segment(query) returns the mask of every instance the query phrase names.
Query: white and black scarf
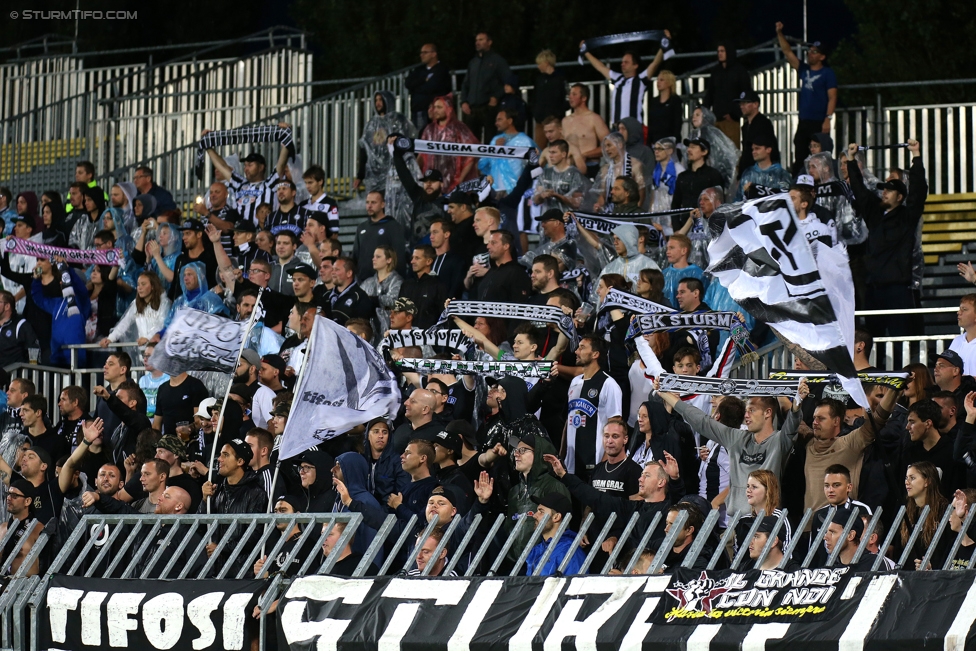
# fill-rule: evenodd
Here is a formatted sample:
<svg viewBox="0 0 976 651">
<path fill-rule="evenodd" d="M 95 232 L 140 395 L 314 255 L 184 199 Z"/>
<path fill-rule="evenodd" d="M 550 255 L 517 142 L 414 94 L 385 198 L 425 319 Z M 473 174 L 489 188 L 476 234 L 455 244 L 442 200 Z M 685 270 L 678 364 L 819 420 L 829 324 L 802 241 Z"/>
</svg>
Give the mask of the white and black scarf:
<svg viewBox="0 0 976 651">
<path fill-rule="evenodd" d="M 436 346 L 445 347 L 457 350 L 464 354 L 474 342 L 460 330 L 452 330 L 442 329 L 434 331 L 417 329 L 412 330 L 391 330 L 380 342 L 378 349 L 381 353 L 390 348 L 401 348 L 415 346 Z"/>
<path fill-rule="evenodd" d="M 662 373 L 660 378 L 658 391 L 686 394 L 732 396 L 746 398 L 754 396 L 783 397 L 794 398 L 798 391 L 799 379 L 785 380 L 718 378 L 696 376 L 678 375 L 670 373 Z"/>
<path fill-rule="evenodd" d="M 656 332 L 677 332 L 683 330 L 715 330 L 728 331 L 732 340 L 743 353 L 751 352 L 754 348 L 749 339 L 749 331 L 735 312 L 697 311 L 695 312 L 677 312 L 635 315 L 631 320 L 630 327 L 627 334 L 628 339 Z"/>
<path fill-rule="evenodd" d="M 55 263 L 59 277 L 62 294 L 66 303 L 66 310 L 67 316 L 71 317 L 80 315 L 80 310 L 77 303 L 77 300 L 71 280 L 71 274 L 66 263 Z"/>
<path fill-rule="evenodd" d="M 233 145 L 251 143 L 278 142 L 288 149 L 290 158 L 294 158 L 296 152 L 293 137 L 293 133 L 291 127 L 267 126 L 254 126 L 235 129 L 212 131 L 204 135 L 199 141 L 196 165 L 196 174 L 199 180 L 203 178 L 204 164 L 207 150 L 226 145 Z"/>
<path fill-rule="evenodd" d="M 882 385 L 897 390 L 905 389 L 910 373 L 886 372 L 858 372 L 856 378 L 865 384 Z M 840 384 L 840 376 L 836 374 L 826 373 L 815 371 L 771 371 L 769 375 L 770 379 L 806 379 L 809 384 Z"/>
<path fill-rule="evenodd" d="M 403 153 L 425 154 L 445 156 L 479 157 L 524 160 L 534 163 L 538 163 L 538 152 L 534 147 L 522 146 L 496 145 L 476 143 L 456 143 L 440 141 L 413 139 L 402 136 L 398 136 L 394 144 L 394 150 Z"/>
<path fill-rule="evenodd" d="M 629 213 L 611 214 L 590 213 L 578 211 L 572 211 L 581 225 L 590 231 L 606 234 L 610 234 L 618 225 L 634 225 L 643 224 L 652 225 L 655 219 L 664 216 L 671 216 L 677 214 L 689 213 L 692 209 L 676 209 L 652 213 Z M 645 247 L 663 246 L 667 239 L 655 228 L 649 228 L 650 234 L 653 241 L 649 243 L 645 241 Z"/>
<path fill-rule="evenodd" d="M 431 374 L 496 376 L 514 376 L 522 378 L 548 378 L 553 368 L 554 362 L 548 360 L 526 361 L 497 360 L 485 361 L 451 360 L 405 358 L 393 362 L 403 370 L 414 371 L 424 375 Z"/>
<path fill-rule="evenodd" d="M 428 329 L 428 332 L 435 332 L 449 321 L 451 316 L 470 317 L 497 318 L 531 321 L 555 325 L 571 342 L 574 348 L 578 345 L 578 338 L 572 317 L 564 313 L 559 307 L 545 305 L 541 306 L 517 303 L 504 303 L 473 301 L 452 301 L 444 311 L 435 325 Z"/>
<path fill-rule="evenodd" d="M 671 40 L 666 37 L 663 30 L 647 30 L 643 31 L 615 34 L 595 37 L 586 39 L 580 47 L 578 61 L 580 65 L 585 65 L 583 54 L 598 48 L 616 44 L 645 41 L 659 41 L 661 48 L 664 52 L 664 60 L 669 59 L 675 54 Z"/>
</svg>

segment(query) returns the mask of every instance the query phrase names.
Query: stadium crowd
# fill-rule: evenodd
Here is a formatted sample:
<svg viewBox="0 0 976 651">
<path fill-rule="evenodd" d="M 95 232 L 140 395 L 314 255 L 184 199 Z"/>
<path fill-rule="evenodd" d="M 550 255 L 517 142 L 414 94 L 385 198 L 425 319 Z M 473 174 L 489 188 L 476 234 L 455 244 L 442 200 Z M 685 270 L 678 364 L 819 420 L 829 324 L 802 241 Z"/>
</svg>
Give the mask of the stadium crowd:
<svg viewBox="0 0 976 651">
<path fill-rule="evenodd" d="M 783 53 L 802 78 L 793 161 L 780 160 L 780 143 L 732 46 L 720 44 L 704 101 L 684 124 L 675 81 L 660 51 L 646 67 L 635 52 L 626 52 L 617 72 L 586 51 L 587 61 L 614 85 L 610 124 L 588 107 L 589 88 L 567 83 L 550 51 L 539 53 L 534 95 L 528 105 L 489 34 L 480 33 L 458 98 L 433 43 L 421 46 L 421 65 L 409 76 L 410 115 L 397 113 L 393 95 L 380 91 L 361 140 L 357 185 L 365 191 L 365 212 L 350 249 L 338 241 L 338 203 L 326 193 L 323 168 L 291 169 L 285 145 L 273 165 L 255 151 L 237 168 L 213 148 L 205 151 L 217 177 L 204 198 L 184 211 L 144 166 L 129 181 L 102 188 L 92 163 L 79 162 L 69 190 L 0 192 L 4 234 L 59 247 L 122 251 L 121 264 L 84 267 L 16 253 L 0 256 L 0 367 L 30 361 L 67 367 L 66 344 L 102 344 L 79 363 L 104 365 L 103 385 L 62 389 L 54 415 L 31 381 L 7 375 L 0 448 L 6 515 L 0 536 L 11 550 L 35 518 L 63 541 L 85 513 L 362 513 L 364 520 L 333 572 L 349 574 L 388 515 L 396 516 L 396 534 L 438 517 L 439 526 L 422 545 L 414 575 L 433 562 L 432 576 L 441 573 L 478 513 L 484 516 L 473 540 L 482 540 L 497 513 L 507 514 L 506 531 L 521 513 L 547 522 L 525 568 L 531 574 L 567 513 L 575 526 L 590 512 L 595 521 L 565 570 L 576 571 L 611 513 L 617 514 L 593 567 L 598 572 L 634 513 L 641 534 L 658 513 L 663 523 L 646 549 L 627 538 L 619 567 L 638 554 L 634 572 L 644 572 L 677 514 L 687 515 L 662 568 L 680 565 L 713 508 L 721 515 L 694 567 L 705 567 L 734 513 L 741 514 L 718 567 L 744 545 L 755 559 L 770 536 L 776 539 L 763 567 L 776 567 L 795 536 L 793 564 L 806 554 L 812 529 L 796 530 L 805 509 L 814 509 L 813 533 L 831 505 L 839 509 L 816 556 L 819 564 L 840 545 L 839 563 L 849 564 L 873 509 L 885 507 L 858 567 L 870 567 L 890 519 L 902 504 L 908 513 L 884 562 L 890 568 L 926 506 L 931 507 L 907 569 L 922 559 L 948 504 L 958 532 L 976 493 L 976 293 L 961 297 L 958 318 L 963 332 L 930 368 L 905 359 L 906 389 L 864 386 L 873 409 L 866 413 L 839 384 L 802 382 L 795 398 L 682 396 L 660 390 L 626 337 L 632 311 L 603 303 L 614 289 L 680 312 L 738 311 L 756 347 L 776 341 L 771 328 L 738 305 L 709 269 L 710 222 L 742 200 L 787 192 L 811 247 L 846 244 L 859 308 L 898 309 L 918 307 L 919 225 L 927 191 L 920 142 L 908 141 L 912 165 L 874 178 L 855 142 L 837 151 L 830 136 L 838 84 L 818 43 L 799 61 L 782 37 Z M 401 412 L 370 421 L 288 460 L 277 456 L 316 315 L 333 320 L 384 352 L 402 393 Z M 260 293 L 259 322 L 275 348 L 242 353 L 226 400 L 193 374 L 165 375 L 149 362 L 178 309 L 189 307 L 239 320 L 251 319 Z M 683 330 L 639 336 L 666 372 L 705 376 L 726 335 L 700 340 Z M 572 318 L 580 337 L 575 347 L 555 325 L 486 316 L 442 322 L 441 313 L 452 300 L 554 306 Z M 394 364 L 404 358 L 450 360 L 460 353 L 468 360 L 553 361 L 550 377 L 417 374 Z M 539 161 L 413 154 L 393 143 L 400 136 L 433 141 L 535 148 Z M 860 324 L 855 333 L 855 368 L 868 372 L 874 336 L 922 334 L 918 318 L 890 315 Z M 464 352 L 437 346 L 390 346 L 387 333 L 438 326 L 459 329 L 472 343 Z M 643 222 L 588 229 L 577 215 L 655 214 Z M 568 552 L 575 533 L 567 529 L 541 574 L 553 574 Z M 975 540 L 967 535 L 953 562 L 967 568 Z M 438 559 L 432 553 L 454 517 L 462 519 Z M 533 530 L 523 526 L 506 562 L 514 562 Z M 942 536 L 932 566 L 943 563 L 953 536 Z M 345 525 L 336 525 L 321 552 L 331 551 Z M 454 567 L 461 572 L 473 561 L 473 544 Z M 253 566 L 255 576 L 272 570 L 264 557 Z M 844 535 L 853 507 L 863 517 Z M 29 545 L 3 573 L 16 570 Z M 971 264 L 959 272 L 976 282 Z M 747 540 L 758 513 L 765 516 Z"/>
</svg>

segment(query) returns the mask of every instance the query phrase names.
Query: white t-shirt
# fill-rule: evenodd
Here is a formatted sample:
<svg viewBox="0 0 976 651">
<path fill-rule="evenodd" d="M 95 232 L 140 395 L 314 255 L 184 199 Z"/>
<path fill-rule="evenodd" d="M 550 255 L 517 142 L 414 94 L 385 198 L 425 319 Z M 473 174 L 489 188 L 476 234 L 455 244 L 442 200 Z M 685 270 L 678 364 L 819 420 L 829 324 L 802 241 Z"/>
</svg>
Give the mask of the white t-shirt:
<svg viewBox="0 0 976 651">
<path fill-rule="evenodd" d="M 951 343 L 949 348 L 959 354 L 964 363 L 964 375 L 976 375 L 976 338 L 971 341 L 967 341 L 965 333 L 960 333 Z"/>
</svg>

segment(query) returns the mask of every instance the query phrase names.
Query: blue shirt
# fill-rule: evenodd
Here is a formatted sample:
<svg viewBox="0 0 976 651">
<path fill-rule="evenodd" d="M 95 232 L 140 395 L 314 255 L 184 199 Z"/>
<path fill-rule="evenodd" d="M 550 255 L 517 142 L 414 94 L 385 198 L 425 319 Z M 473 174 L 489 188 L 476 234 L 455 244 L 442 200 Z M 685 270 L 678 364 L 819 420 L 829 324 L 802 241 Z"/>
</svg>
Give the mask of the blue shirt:
<svg viewBox="0 0 976 651">
<path fill-rule="evenodd" d="M 559 566 L 563 561 L 576 536 L 574 532 L 567 530 L 561 537 L 548 561 L 540 572 L 540 576 L 549 576 L 555 574 Z M 531 576 L 536 568 L 551 540 L 543 540 L 533 547 L 530 551 L 526 561 L 526 576 Z M 581 549 L 577 548 L 566 567 L 563 574 L 569 576 L 577 574 L 585 561 L 586 555 Z"/>
<path fill-rule="evenodd" d="M 689 264 L 688 266 L 681 269 L 670 266 L 662 270 L 665 280 L 664 294 L 672 306 L 677 306 L 676 295 L 678 285 L 683 278 L 689 277 L 693 277 L 702 281 L 704 287 L 707 289 L 709 285 L 709 280 L 705 277 L 704 272 L 701 268 L 693 264 Z"/>
<path fill-rule="evenodd" d="M 822 121 L 827 117 L 828 97 L 828 90 L 837 88 L 836 76 L 832 68 L 825 66 L 819 70 L 814 71 L 805 63 L 801 63 L 798 71 L 800 80 L 799 105 L 799 120 L 809 120 Z"/>
<path fill-rule="evenodd" d="M 482 157 L 478 163 L 478 169 L 484 175 L 489 175 L 493 177 L 493 190 L 510 192 L 515 186 L 526 164 L 524 160 Z M 496 146 L 503 138 L 505 145 L 513 147 L 537 147 L 533 140 L 524 133 L 520 132 L 512 136 L 503 133 L 497 135 L 492 139 L 491 144 Z"/>
<path fill-rule="evenodd" d="M 151 376 L 153 375 L 147 373 L 141 377 L 138 382 L 139 387 L 142 389 L 147 401 L 147 407 L 146 414 L 150 419 L 155 415 L 156 401 L 159 387 L 170 380 L 170 376 L 164 373 L 158 379 Z"/>
</svg>

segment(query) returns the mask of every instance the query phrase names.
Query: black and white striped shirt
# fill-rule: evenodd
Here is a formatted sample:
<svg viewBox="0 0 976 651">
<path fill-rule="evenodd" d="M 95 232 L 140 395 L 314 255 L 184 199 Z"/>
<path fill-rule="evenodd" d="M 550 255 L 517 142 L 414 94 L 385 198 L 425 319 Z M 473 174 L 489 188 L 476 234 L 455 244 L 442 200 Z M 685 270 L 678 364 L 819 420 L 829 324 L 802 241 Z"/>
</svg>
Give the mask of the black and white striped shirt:
<svg viewBox="0 0 976 651">
<path fill-rule="evenodd" d="M 339 211 L 337 202 L 327 194 L 323 193 L 318 199 L 309 198 L 299 206 L 299 210 L 302 217 L 302 225 L 306 224 L 311 217 L 312 213 L 324 213 L 328 215 L 328 236 L 330 237 L 339 231 Z"/>
<path fill-rule="evenodd" d="M 224 207 L 217 211 L 211 211 L 210 216 L 226 221 L 232 224 L 236 224 L 241 218 L 239 213 L 225 204 Z M 220 231 L 221 232 L 221 243 L 226 253 L 230 256 L 234 246 L 233 241 L 233 230 Z M 210 223 L 208 218 L 207 223 Z"/>
<path fill-rule="evenodd" d="M 258 226 L 256 212 L 259 205 L 266 202 L 274 208 L 277 203 L 274 189 L 280 178 L 276 172 L 266 179 L 256 182 L 249 182 L 243 177 L 235 172 L 228 183 L 228 187 L 234 192 L 237 211 L 241 215 L 241 219 L 249 221 Z"/>
<path fill-rule="evenodd" d="M 280 207 L 271 213 L 267 219 L 264 227 L 276 235 L 282 230 L 288 230 L 294 233 L 296 237 L 300 238 L 305 227 L 306 221 L 305 213 L 300 210 L 298 206 L 294 206 L 290 211 L 283 211 Z"/>
<path fill-rule="evenodd" d="M 637 76 L 626 78 L 622 73 L 611 71 L 610 80 L 614 85 L 611 119 L 610 124 L 616 124 L 624 118 L 633 117 L 645 125 L 644 106 L 644 100 L 647 90 L 651 83 L 646 71 Z"/>
</svg>

